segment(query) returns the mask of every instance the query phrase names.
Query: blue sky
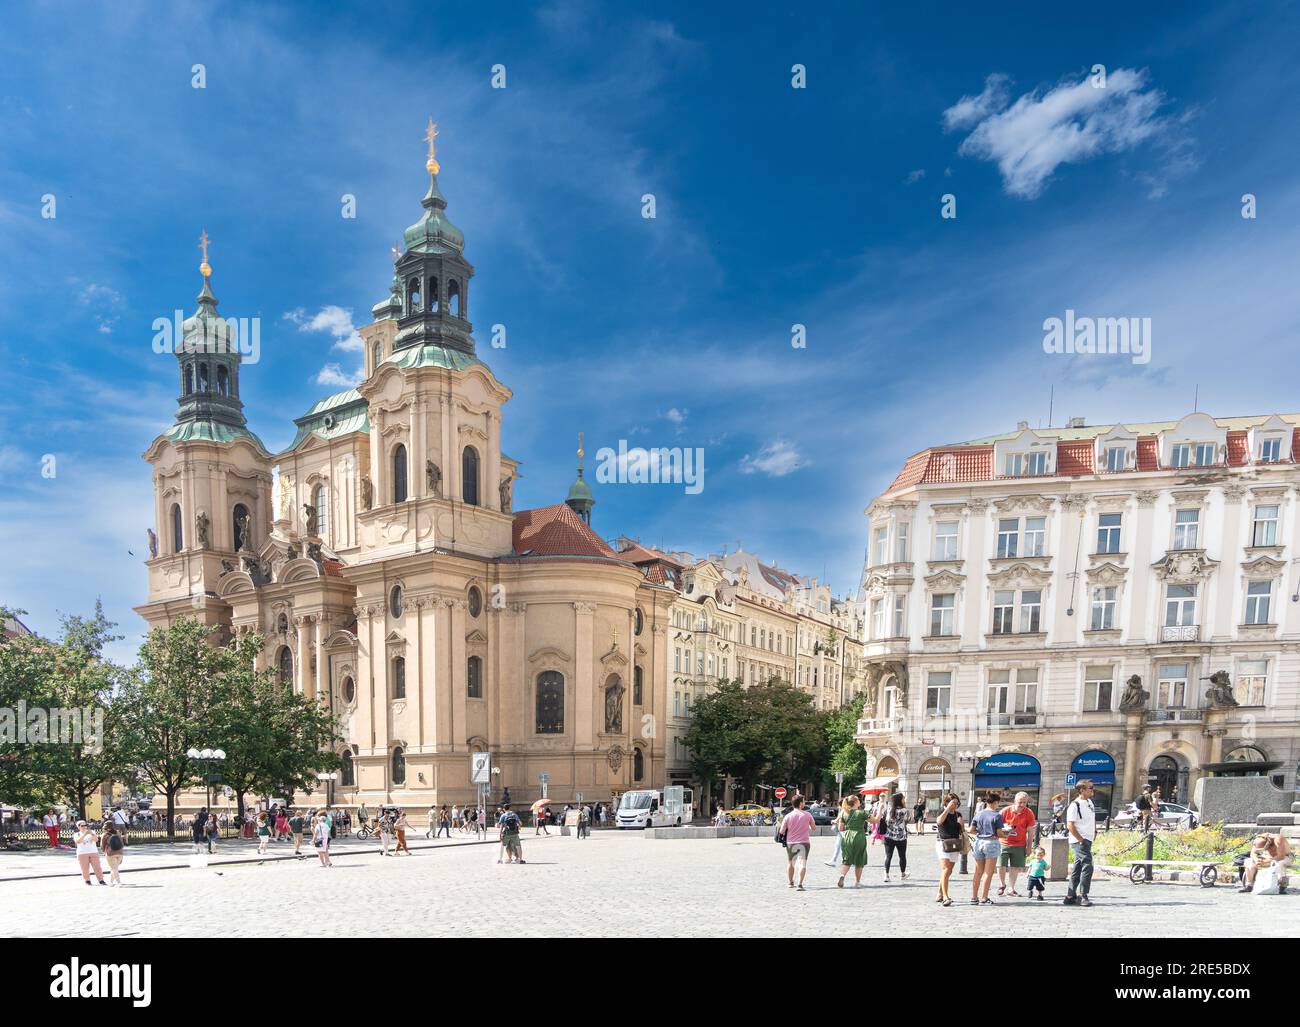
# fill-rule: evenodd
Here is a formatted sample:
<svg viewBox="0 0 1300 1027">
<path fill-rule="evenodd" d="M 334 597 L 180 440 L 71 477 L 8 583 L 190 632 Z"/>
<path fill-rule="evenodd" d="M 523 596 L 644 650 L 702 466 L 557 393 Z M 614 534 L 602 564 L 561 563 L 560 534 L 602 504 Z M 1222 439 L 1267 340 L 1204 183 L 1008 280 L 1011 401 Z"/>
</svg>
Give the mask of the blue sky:
<svg viewBox="0 0 1300 1027">
<path fill-rule="evenodd" d="M 856 587 L 865 540 L 864 507 L 918 448 L 1046 422 L 1053 385 L 1055 424 L 1077 414 L 1094 424 L 1180 417 L 1193 406 L 1221 415 L 1293 410 L 1300 210 L 1295 7 L 1261 4 L 1239 11 L 1189 4 L 1156 12 L 1100 3 L 1074 13 L 1018 4 L 994 18 L 941 6 L 609 4 L 570 1 L 545 4 L 238 5 L 34 4 L 0 13 L 0 603 L 26 608 L 39 631 L 101 598 L 134 645 L 142 624 L 129 608 L 145 599 L 144 536 L 152 518 L 151 480 L 140 455 L 175 414 L 175 360 L 151 352 L 152 320 L 195 307 L 199 229 L 212 236 L 213 287 L 224 314 L 262 317 L 262 359 L 240 379 L 250 425 L 274 452 L 293 438 L 293 420 L 361 363 L 347 340 L 389 286 L 392 244 L 421 211 L 425 119 L 438 120 L 442 186 L 476 272 L 470 302 L 481 354 L 516 395 L 504 411 L 503 448 L 524 464 L 516 508 L 559 502 L 572 479 L 577 431 L 589 445 L 703 446 L 707 478 L 699 496 L 670 485 L 598 487 L 595 528 L 703 553 L 738 542 L 794 571 L 828 576 L 838 593 Z M 1041 322 L 1065 312 L 1153 318 L 1152 362 L 1045 355 Z M 487 345 L 495 323 L 508 329 L 506 350 Z M 807 349 L 790 347 L 793 323 L 807 326 Z M 357 218 L 340 217 L 342 194 L 357 196 Z M 1258 218 L 1240 217 L 1244 193 L 1257 196 Z M 790 88 L 793 64 L 806 66 L 807 89 Z M 1108 69 L 1104 91 L 1087 82 L 1095 63 Z M 942 195 L 956 196 L 957 218 L 940 218 Z M 642 194 L 656 195 L 657 218 L 642 219 Z M 506 89 L 490 88 L 494 64 L 506 65 Z M 57 477 L 41 477 L 42 455 L 57 456 Z M 206 89 L 191 88 L 193 64 L 206 66 Z M 41 218 L 43 195 L 56 196 L 57 218 Z"/>
</svg>

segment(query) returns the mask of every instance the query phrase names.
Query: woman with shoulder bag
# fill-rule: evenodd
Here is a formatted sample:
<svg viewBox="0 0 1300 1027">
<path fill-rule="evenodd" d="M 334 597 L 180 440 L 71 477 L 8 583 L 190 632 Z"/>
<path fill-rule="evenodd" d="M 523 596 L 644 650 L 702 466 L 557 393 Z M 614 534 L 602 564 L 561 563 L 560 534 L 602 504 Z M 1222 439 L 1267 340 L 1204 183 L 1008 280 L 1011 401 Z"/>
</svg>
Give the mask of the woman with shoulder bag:
<svg viewBox="0 0 1300 1027">
<path fill-rule="evenodd" d="M 962 818 L 959 812 L 960 800 L 955 793 L 949 792 L 945 797 L 943 806 L 936 821 L 936 852 L 941 868 L 937 901 L 946 907 L 951 906 L 953 902 L 948 891 L 949 882 L 956 862 L 963 853 L 967 838 Z"/>
</svg>

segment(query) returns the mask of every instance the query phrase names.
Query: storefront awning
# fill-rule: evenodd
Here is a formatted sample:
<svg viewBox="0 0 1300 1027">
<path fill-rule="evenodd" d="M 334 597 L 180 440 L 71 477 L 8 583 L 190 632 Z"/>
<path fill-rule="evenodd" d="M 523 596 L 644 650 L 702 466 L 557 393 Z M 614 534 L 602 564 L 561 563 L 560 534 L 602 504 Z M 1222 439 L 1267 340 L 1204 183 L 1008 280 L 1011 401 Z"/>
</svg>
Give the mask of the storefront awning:
<svg viewBox="0 0 1300 1027">
<path fill-rule="evenodd" d="M 858 786 L 857 790 L 862 794 L 873 794 L 888 791 L 893 782 L 897 781 L 897 775 L 891 775 L 882 777 L 875 777 Z"/>
</svg>

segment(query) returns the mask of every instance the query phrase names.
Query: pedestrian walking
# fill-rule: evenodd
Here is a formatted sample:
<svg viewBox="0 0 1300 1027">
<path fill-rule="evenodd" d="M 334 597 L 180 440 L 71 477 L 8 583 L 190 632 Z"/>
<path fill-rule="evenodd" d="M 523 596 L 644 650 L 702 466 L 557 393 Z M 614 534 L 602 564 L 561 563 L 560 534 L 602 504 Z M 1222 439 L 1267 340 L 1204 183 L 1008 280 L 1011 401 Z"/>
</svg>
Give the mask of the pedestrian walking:
<svg viewBox="0 0 1300 1027">
<path fill-rule="evenodd" d="M 301 847 L 303 836 L 307 826 L 307 819 L 301 811 L 295 811 L 294 815 L 289 822 L 294 844 L 294 854 L 301 858 L 305 858 L 301 851 Z"/>
<path fill-rule="evenodd" d="M 440 808 L 438 821 L 439 825 L 436 837 L 444 835 L 450 839 L 450 833 L 451 819 L 448 807 L 444 806 Z"/>
<path fill-rule="evenodd" d="M 1027 896 L 1043 902 L 1045 891 L 1045 876 L 1047 867 L 1046 852 L 1044 848 L 1040 846 L 1034 850 L 1033 859 L 1029 862 L 1028 875 L 1028 885 Z"/>
<path fill-rule="evenodd" d="M 330 824 L 327 816 L 317 815 L 312 818 L 312 842 L 320 860 L 321 868 L 333 866 L 329 851 L 330 833 Z"/>
<path fill-rule="evenodd" d="M 522 857 L 522 848 L 520 838 L 522 823 L 517 814 L 512 811 L 509 805 L 504 805 L 501 821 L 501 839 L 505 856 L 505 862 L 522 864 L 526 862 Z"/>
<path fill-rule="evenodd" d="M 394 827 L 397 839 L 397 845 L 395 854 L 405 851 L 408 856 L 412 854 L 406 842 L 406 832 L 410 826 L 404 810 L 399 810 L 398 814 Z"/>
<path fill-rule="evenodd" d="M 390 855 L 389 849 L 392 843 L 392 822 L 387 813 L 381 812 L 378 821 L 377 829 L 381 844 L 381 855 L 386 856 Z"/>
<path fill-rule="evenodd" d="M 936 854 L 940 863 L 940 875 L 937 901 L 946 907 L 952 906 L 953 901 L 949 893 L 949 883 L 956 863 L 969 844 L 960 812 L 960 799 L 954 792 L 948 792 L 944 798 L 944 804 L 936 819 Z"/>
<path fill-rule="evenodd" d="M 193 845 L 194 845 L 193 852 L 200 853 L 205 842 L 205 828 L 208 815 L 208 808 L 204 807 L 199 810 L 191 826 Z"/>
<path fill-rule="evenodd" d="M 924 833 L 925 821 L 925 799 L 922 795 L 913 806 L 914 822 L 916 826 L 916 834 L 920 835 Z"/>
<path fill-rule="evenodd" d="M 101 844 L 110 872 L 110 887 L 121 886 L 119 869 L 123 859 L 125 846 L 122 834 L 118 830 L 117 825 L 113 823 L 106 824 Z"/>
<path fill-rule="evenodd" d="M 882 819 L 885 851 L 885 882 L 889 883 L 892 858 L 897 854 L 899 871 L 902 879 L 907 880 L 908 812 L 906 808 L 904 795 L 899 791 L 891 796 L 889 804 Z"/>
<path fill-rule="evenodd" d="M 1146 786 L 1136 799 L 1135 804 L 1137 812 L 1137 822 L 1139 831 L 1145 833 L 1149 831 L 1151 827 L 1153 807 L 1150 787 Z"/>
<path fill-rule="evenodd" d="M 877 798 L 872 804 L 869 816 L 871 826 L 869 830 L 872 846 L 883 839 L 883 824 L 886 805 L 883 799 Z"/>
<path fill-rule="evenodd" d="M 50 843 L 51 848 L 60 849 L 59 837 L 60 831 L 60 819 L 52 807 L 42 819 L 42 824 Z"/>
<path fill-rule="evenodd" d="M 535 827 L 535 836 L 541 833 L 549 835 L 546 825 L 550 815 L 549 807 L 544 807 L 534 813 Z"/>
<path fill-rule="evenodd" d="M 1029 795 L 1022 791 L 1017 793 L 1011 806 L 1003 808 L 1000 812 L 1007 834 L 1002 840 L 997 864 L 999 880 L 998 896 L 1002 896 L 1009 890 L 1012 896 L 1021 897 L 1016 888 L 1017 877 L 1026 866 L 1029 842 L 1037 820 L 1029 804 Z"/>
<path fill-rule="evenodd" d="M 813 816 L 804 810 L 805 801 L 803 795 L 795 795 L 791 809 L 782 819 L 778 828 L 778 835 L 783 839 L 787 853 L 787 875 L 789 886 L 803 892 L 810 850 L 810 840 L 814 822 Z M 794 882 L 796 871 L 798 872 L 798 883 Z"/>
<path fill-rule="evenodd" d="M 77 820 L 75 827 L 74 840 L 75 850 L 84 882 L 91 886 L 90 872 L 93 868 L 99 885 L 106 886 L 99 857 L 99 840 L 97 835 L 84 820 Z"/>
<path fill-rule="evenodd" d="M 265 855 L 271 838 L 272 824 L 269 813 L 262 811 L 257 814 L 256 831 L 258 839 L 258 855 Z"/>
<path fill-rule="evenodd" d="M 217 817 L 210 815 L 207 819 L 204 826 L 204 834 L 207 845 L 208 854 L 212 854 L 216 852 L 219 837 L 220 827 Z"/>
<path fill-rule="evenodd" d="M 855 888 L 860 887 L 862 872 L 868 861 L 867 849 L 868 845 L 866 832 L 869 828 L 869 817 L 857 796 L 851 794 L 843 798 L 837 823 L 841 836 L 840 871 L 836 887 L 842 888 L 851 865 L 855 870 Z"/>
<path fill-rule="evenodd" d="M 970 830 L 975 837 L 972 849 L 975 865 L 972 881 L 971 905 L 992 905 L 993 901 L 988 894 L 995 871 L 1001 848 L 1001 841 L 1006 834 L 1002 818 L 997 808 L 1001 800 L 1000 794 L 991 792 L 987 794 L 973 818 Z"/>
<path fill-rule="evenodd" d="M 1078 905 L 1089 907 L 1093 905 L 1089 898 L 1090 885 L 1093 874 L 1092 845 L 1096 832 L 1095 810 L 1092 801 L 1094 786 L 1091 779 L 1083 779 L 1076 784 L 1076 797 L 1069 803 L 1066 813 L 1066 823 L 1073 851 L 1073 860 L 1066 897 L 1063 901 L 1064 905 Z"/>
<path fill-rule="evenodd" d="M 438 819 L 438 812 L 436 806 L 431 805 L 426 813 L 427 822 L 426 839 L 430 839 L 434 838 L 437 827 Z"/>
</svg>

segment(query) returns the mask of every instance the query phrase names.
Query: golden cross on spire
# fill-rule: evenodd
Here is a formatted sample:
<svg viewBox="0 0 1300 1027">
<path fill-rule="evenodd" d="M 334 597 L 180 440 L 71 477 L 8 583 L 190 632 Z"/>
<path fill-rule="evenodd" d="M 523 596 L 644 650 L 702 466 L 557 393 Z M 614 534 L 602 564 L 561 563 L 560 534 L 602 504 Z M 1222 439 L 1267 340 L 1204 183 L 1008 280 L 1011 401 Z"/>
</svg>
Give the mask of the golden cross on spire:
<svg viewBox="0 0 1300 1027">
<path fill-rule="evenodd" d="M 427 131 L 424 137 L 428 144 L 428 158 L 426 164 L 427 171 L 432 175 L 438 174 L 440 167 L 439 163 L 435 158 L 435 140 L 438 134 L 436 125 L 430 116 L 428 123 Z"/>
<path fill-rule="evenodd" d="M 210 277 L 212 270 L 208 262 L 207 253 L 210 240 L 204 228 L 201 233 L 200 244 L 203 254 L 203 259 L 200 268 L 201 274 L 206 278 Z"/>
</svg>

